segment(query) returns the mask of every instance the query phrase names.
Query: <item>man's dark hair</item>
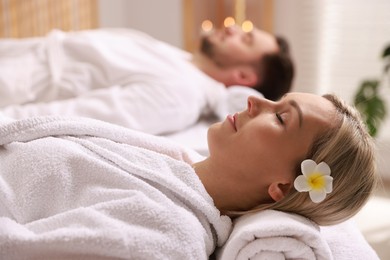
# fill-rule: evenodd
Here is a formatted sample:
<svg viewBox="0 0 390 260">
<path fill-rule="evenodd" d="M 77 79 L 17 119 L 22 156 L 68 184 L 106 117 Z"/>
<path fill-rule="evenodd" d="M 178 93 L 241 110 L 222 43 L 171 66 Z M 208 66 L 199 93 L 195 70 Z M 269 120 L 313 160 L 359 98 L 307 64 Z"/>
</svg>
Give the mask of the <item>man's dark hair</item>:
<svg viewBox="0 0 390 260">
<path fill-rule="evenodd" d="M 261 59 L 260 64 L 258 68 L 258 72 L 260 80 L 253 88 L 257 90 L 264 95 L 265 98 L 272 100 L 277 100 L 285 94 L 291 90 L 292 82 L 294 75 L 294 65 L 290 55 L 290 52 L 288 43 L 283 37 L 275 36 L 279 48 L 279 52 L 271 54 L 266 55 Z"/>
</svg>

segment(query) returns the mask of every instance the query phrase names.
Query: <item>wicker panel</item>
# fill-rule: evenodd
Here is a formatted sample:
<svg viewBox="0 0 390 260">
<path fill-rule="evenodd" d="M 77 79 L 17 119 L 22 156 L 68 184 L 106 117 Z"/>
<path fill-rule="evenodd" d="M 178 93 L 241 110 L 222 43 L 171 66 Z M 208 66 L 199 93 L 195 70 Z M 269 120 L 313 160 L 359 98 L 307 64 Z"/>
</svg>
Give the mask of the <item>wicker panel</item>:
<svg viewBox="0 0 390 260">
<path fill-rule="evenodd" d="M 94 28 L 98 27 L 98 17 L 97 0 L 0 0 L 0 37 L 11 37 L 15 38 L 26 37 L 41 36 L 53 29 L 61 29 L 66 31 L 73 30 L 78 30 Z"/>
</svg>

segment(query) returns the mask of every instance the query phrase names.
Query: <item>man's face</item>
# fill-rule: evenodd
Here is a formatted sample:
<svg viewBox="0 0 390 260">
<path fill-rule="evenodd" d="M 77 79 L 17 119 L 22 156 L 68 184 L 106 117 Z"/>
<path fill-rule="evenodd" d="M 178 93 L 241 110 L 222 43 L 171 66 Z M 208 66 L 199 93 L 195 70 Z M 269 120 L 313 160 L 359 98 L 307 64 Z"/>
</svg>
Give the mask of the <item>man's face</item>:
<svg viewBox="0 0 390 260">
<path fill-rule="evenodd" d="M 225 68 L 237 65 L 255 64 L 266 54 L 274 53 L 278 51 L 278 46 L 274 36 L 264 31 L 258 29 L 254 29 L 249 32 L 244 32 L 239 26 L 232 26 L 216 30 L 204 36 L 201 43 L 201 52 L 215 62 L 220 68 Z"/>
</svg>

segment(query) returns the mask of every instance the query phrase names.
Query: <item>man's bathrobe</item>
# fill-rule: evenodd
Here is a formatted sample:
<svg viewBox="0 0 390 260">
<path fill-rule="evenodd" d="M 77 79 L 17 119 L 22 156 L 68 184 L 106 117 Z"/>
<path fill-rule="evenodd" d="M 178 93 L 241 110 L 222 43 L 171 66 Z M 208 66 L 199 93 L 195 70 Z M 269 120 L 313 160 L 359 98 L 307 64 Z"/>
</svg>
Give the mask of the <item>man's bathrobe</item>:
<svg viewBox="0 0 390 260">
<path fill-rule="evenodd" d="M 191 63 L 192 54 L 153 38 L 141 32 L 129 29 L 97 29 L 77 32 L 65 32 L 54 30 L 44 37 L 21 39 L 0 39 L 0 114 L 17 119 L 46 115 L 83 116 L 121 125 L 133 129 L 153 134 L 176 132 L 194 124 L 201 116 L 214 114 L 226 98 L 226 89 L 224 85 L 205 74 Z"/>
</svg>

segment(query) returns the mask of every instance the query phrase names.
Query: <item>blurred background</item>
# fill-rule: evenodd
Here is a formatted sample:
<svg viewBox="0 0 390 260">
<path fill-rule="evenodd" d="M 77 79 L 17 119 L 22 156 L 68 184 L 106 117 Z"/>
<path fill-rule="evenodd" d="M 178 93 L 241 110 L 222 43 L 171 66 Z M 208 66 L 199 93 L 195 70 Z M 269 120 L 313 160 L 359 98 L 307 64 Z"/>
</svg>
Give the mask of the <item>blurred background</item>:
<svg viewBox="0 0 390 260">
<path fill-rule="evenodd" d="M 390 0 L 384 0 L 241 0 L 63 0 L 0 0 L 0 37 L 27 37 L 44 35 L 54 27 L 65 31 L 107 27 L 126 27 L 141 30 L 161 40 L 189 51 L 194 50 L 201 32 L 220 27 L 235 24 L 242 26 L 246 30 L 250 30 L 254 26 L 272 33 L 284 36 L 288 39 L 296 65 L 296 75 L 292 90 L 322 94 L 330 92 L 339 95 L 353 105 L 358 92 L 365 81 L 376 82 L 375 88 L 366 88 L 360 93 L 372 100 L 381 100 L 383 105 L 390 111 L 390 65 L 389 61 L 390 53 L 385 53 L 386 46 L 390 46 Z M 377 199 L 370 203 L 356 219 L 363 233 L 382 259 L 390 259 L 390 116 L 388 111 L 378 128 L 375 137 L 378 146 L 378 170 L 383 178 L 383 184 L 377 193 Z M 368 106 L 367 111 L 373 110 Z"/>
</svg>

